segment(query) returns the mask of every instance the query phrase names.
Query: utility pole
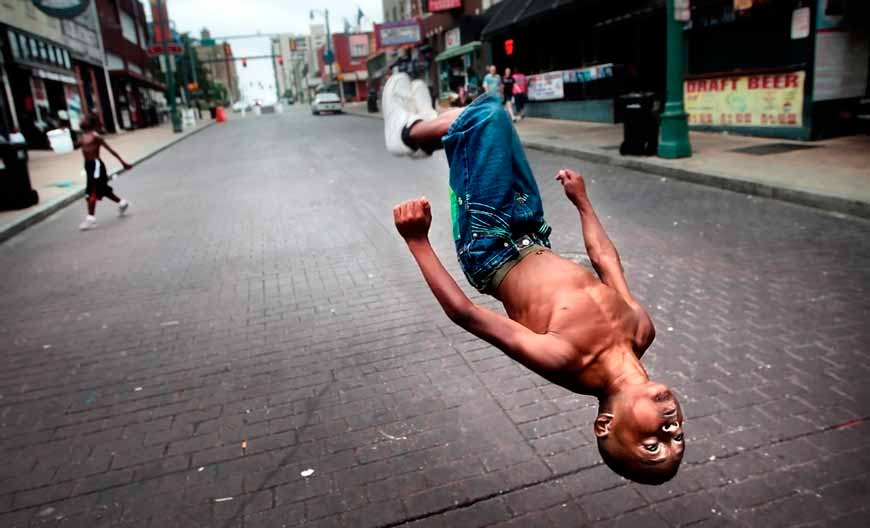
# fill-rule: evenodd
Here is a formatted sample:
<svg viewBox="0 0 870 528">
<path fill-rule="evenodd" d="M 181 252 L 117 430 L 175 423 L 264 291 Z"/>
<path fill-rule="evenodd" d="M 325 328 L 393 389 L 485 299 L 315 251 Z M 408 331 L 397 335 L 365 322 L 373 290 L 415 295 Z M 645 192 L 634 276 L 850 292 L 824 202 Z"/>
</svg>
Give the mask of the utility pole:
<svg viewBox="0 0 870 528">
<path fill-rule="evenodd" d="M 675 4 L 680 3 L 679 10 L 685 13 L 687 9 L 688 0 L 666 0 L 666 100 L 663 113 L 661 117 L 661 134 L 658 149 L 658 156 L 667 159 L 690 157 L 692 152 L 689 136 L 687 115 L 684 106 L 685 44 L 685 39 L 683 31 L 684 22 L 675 17 L 679 7 Z"/>
<path fill-rule="evenodd" d="M 331 35 L 329 21 L 329 12 L 327 8 L 322 11 L 316 10 L 310 10 L 310 19 L 313 19 L 315 13 L 323 15 L 325 19 L 326 31 L 326 51 L 324 55 L 324 62 L 327 63 L 329 80 L 334 81 L 333 69 L 334 55 L 331 46 Z M 338 88 L 341 88 L 340 83 Z"/>
<path fill-rule="evenodd" d="M 163 0 L 157 0 L 158 12 L 162 20 L 160 21 L 162 42 L 158 43 L 163 46 L 163 56 L 166 68 L 168 91 L 170 102 L 170 117 L 174 133 L 182 133 L 182 128 L 177 109 L 175 80 L 174 71 L 174 56 L 169 53 L 169 47 L 171 32 L 167 12 L 164 8 L 164 4 Z"/>
</svg>

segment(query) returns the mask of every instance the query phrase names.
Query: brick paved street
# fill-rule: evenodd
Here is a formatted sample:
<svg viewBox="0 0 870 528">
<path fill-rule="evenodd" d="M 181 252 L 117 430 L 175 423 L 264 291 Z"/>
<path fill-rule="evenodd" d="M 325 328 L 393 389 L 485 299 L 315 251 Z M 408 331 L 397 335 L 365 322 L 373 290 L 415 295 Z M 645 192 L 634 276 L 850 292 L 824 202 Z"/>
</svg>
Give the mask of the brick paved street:
<svg viewBox="0 0 870 528">
<path fill-rule="evenodd" d="M 444 154 L 422 162 L 390 158 L 384 153 L 380 121 L 350 116 L 314 117 L 298 106 L 285 114 L 243 119 L 210 128 L 149 160 L 116 182 L 116 191 L 133 201 L 128 218 L 118 218 L 111 203 L 97 206 L 98 230 L 77 233 L 85 206 L 76 204 L 0 246 L 0 526 L 266 527 L 505 526 L 866 526 L 870 508 L 870 369 L 866 361 L 870 336 L 870 223 L 779 203 L 529 151 L 542 188 L 555 249 L 581 260 L 580 223 L 551 174 L 564 165 L 583 170 L 603 221 L 620 249 L 630 284 L 654 317 L 659 336 L 644 359 L 653 374 L 679 391 L 687 417 L 687 455 L 678 477 L 660 488 L 629 484 L 602 466 L 591 435 L 594 401 L 553 386 L 452 325 L 441 312 L 392 226 L 391 205 L 425 193 L 435 204 L 432 240 L 451 272 L 461 277 L 451 249 Z"/>
</svg>

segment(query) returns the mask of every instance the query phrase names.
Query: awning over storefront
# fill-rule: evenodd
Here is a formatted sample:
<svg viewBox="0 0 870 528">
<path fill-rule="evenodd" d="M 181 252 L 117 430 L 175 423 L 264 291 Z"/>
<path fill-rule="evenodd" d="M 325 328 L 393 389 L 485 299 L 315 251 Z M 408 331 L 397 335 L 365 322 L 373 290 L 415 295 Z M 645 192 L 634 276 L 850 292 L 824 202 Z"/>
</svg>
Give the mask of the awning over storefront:
<svg viewBox="0 0 870 528">
<path fill-rule="evenodd" d="M 482 38 L 486 40 L 496 34 L 505 32 L 517 26 L 528 25 L 536 19 L 557 13 L 561 15 L 566 13 L 572 16 L 581 15 L 577 20 L 588 24 L 605 20 L 610 21 L 623 17 L 627 13 L 663 6 L 665 0 L 621 0 L 617 2 L 610 2 L 606 0 L 504 0 L 493 9 L 498 9 L 482 31 Z"/>
<path fill-rule="evenodd" d="M 439 62 L 470 53 L 478 49 L 481 45 L 481 41 L 475 41 L 463 45 L 446 50 L 435 57 L 435 61 Z"/>
</svg>

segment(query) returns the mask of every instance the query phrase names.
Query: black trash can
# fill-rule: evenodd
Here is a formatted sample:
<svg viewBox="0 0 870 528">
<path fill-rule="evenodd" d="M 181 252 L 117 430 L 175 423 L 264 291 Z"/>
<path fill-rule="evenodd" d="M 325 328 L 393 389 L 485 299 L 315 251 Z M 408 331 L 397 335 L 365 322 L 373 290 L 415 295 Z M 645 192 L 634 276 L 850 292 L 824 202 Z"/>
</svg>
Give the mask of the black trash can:
<svg viewBox="0 0 870 528">
<path fill-rule="evenodd" d="M 374 113 L 378 112 L 378 99 L 377 90 L 371 88 L 368 93 L 367 100 L 367 111 L 370 113 Z"/>
<path fill-rule="evenodd" d="M 619 102 L 624 124 L 624 138 L 619 150 L 621 155 L 642 155 L 651 156 L 657 153 L 659 130 L 658 102 L 654 93 L 647 92 L 643 93 L 630 93 L 619 97 Z"/>
<path fill-rule="evenodd" d="M 0 136 L 0 180 L 0 210 L 9 210 L 26 208 L 36 204 L 39 200 L 37 192 L 32 189 L 29 177 L 27 147 L 26 143 L 10 143 Z"/>
</svg>

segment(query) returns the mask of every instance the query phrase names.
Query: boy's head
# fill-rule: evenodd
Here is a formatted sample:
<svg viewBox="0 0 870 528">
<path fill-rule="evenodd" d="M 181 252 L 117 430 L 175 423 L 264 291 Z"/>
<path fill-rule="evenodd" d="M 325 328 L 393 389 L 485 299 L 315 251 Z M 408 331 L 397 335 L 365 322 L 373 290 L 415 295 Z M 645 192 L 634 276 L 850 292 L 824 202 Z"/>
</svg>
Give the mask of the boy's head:
<svg viewBox="0 0 870 528">
<path fill-rule="evenodd" d="M 614 472 L 633 481 L 645 484 L 662 484 L 675 476 L 683 457 L 685 447 L 683 435 L 683 415 L 678 401 L 666 386 L 651 381 L 642 384 L 626 386 L 602 401 L 594 425 L 594 430 L 602 459 Z"/>
<path fill-rule="evenodd" d="M 81 130 L 85 132 L 89 132 L 93 131 L 97 129 L 99 125 L 99 121 L 97 116 L 92 113 L 88 113 L 82 118 L 80 122 L 80 126 Z"/>
</svg>

